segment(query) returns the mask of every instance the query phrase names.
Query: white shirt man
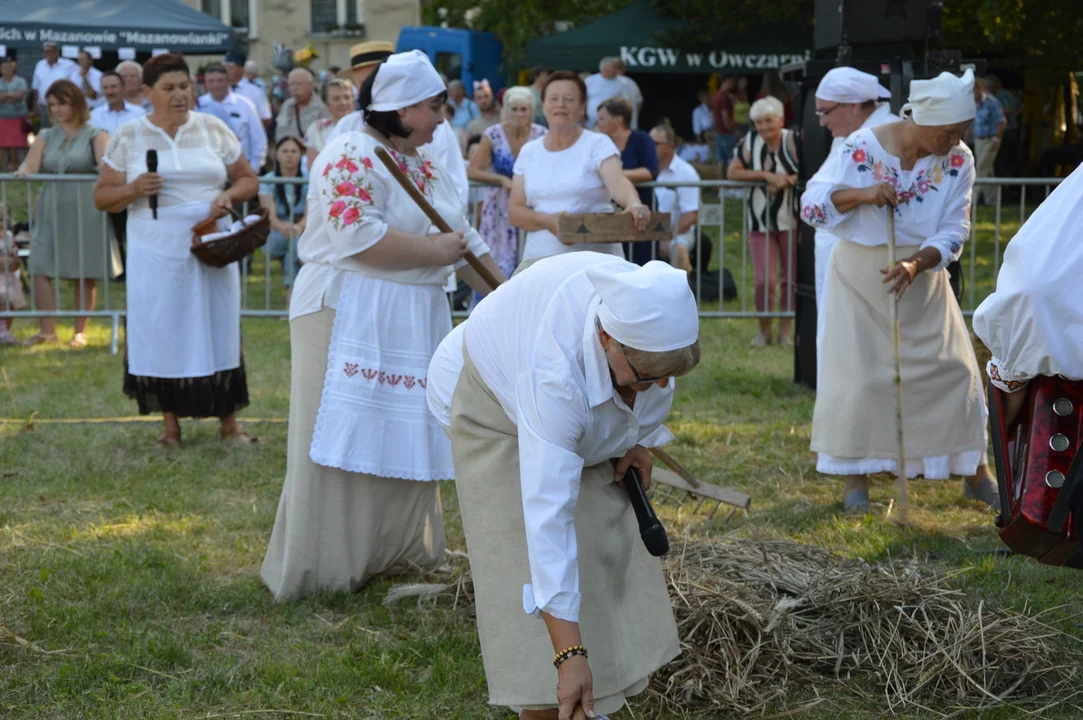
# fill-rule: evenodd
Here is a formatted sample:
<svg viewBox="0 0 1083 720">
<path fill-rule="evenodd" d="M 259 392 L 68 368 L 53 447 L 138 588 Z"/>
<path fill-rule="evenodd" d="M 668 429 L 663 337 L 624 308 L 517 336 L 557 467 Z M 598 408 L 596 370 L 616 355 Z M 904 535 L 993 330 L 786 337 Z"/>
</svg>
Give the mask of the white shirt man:
<svg viewBox="0 0 1083 720">
<path fill-rule="evenodd" d="M 272 119 L 271 107 L 266 92 L 245 77 L 245 57 L 232 53 L 226 55 L 225 66 L 228 72 L 229 88 L 234 92 L 247 99 L 255 106 L 259 118 L 266 126 Z"/>
<path fill-rule="evenodd" d="M 656 187 L 654 191 L 658 212 L 670 213 L 673 238 L 667 252 L 670 263 L 689 272 L 693 269 L 690 262 L 690 253 L 696 243 L 696 227 L 700 202 L 700 188 L 693 186 L 679 187 Z M 676 136 L 672 128 L 660 126 L 653 129 L 650 134 L 656 145 L 660 171 L 657 177 L 659 183 L 697 183 L 701 180 L 696 170 L 675 153 Z"/>
<path fill-rule="evenodd" d="M 708 92 L 704 90 L 700 92 L 699 96 L 700 104 L 693 110 L 692 117 L 692 122 L 693 132 L 696 140 L 702 142 L 706 133 L 714 130 L 712 111 L 709 102 L 710 97 Z"/>
<path fill-rule="evenodd" d="M 242 151 L 253 169 L 258 172 L 264 161 L 268 142 L 265 130 L 255 107 L 247 98 L 229 90 L 228 75 L 222 66 L 212 66 L 206 70 L 204 75 L 207 92 L 198 98 L 197 105 L 198 111 L 214 115 L 225 122 L 234 132 L 241 143 Z"/>
<path fill-rule="evenodd" d="M 88 51 L 84 50 L 79 52 L 77 78 L 76 83 L 85 95 L 88 107 L 92 110 L 105 104 L 105 99 L 102 94 L 101 81 L 103 73 L 92 65 L 93 59 Z"/>
<path fill-rule="evenodd" d="M 42 47 L 45 57 L 36 64 L 33 75 L 31 88 L 35 92 L 38 105 L 38 112 L 44 127 L 50 127 L 46 98 L 46 94 L 50 86 L 58 80 L 65 79 L 75 83 L 78 87 L 81 83 L 78 65 L 69 59 L 60 57 L 59 47 L 53 43 L 47 43 Z"/>
<path fill-rule="evenodd" d="M 637 83 L 625 74 L 626 70 L 626 64 L 619 58 L 615 61 L 619 79 L 621 83 L 623 96 L 631 103 L 632 109 L 632 120 L 631 129 L 635 130 L 639 128 L 638 122 L 640 110 L 644 101 L 642 93 Z"/>
<path fill-rule="evenodd" d="M 585 80 L 587 91 L 587 129 L 593 129 L 597 123 L 598 115 L 598 107 L 605 101 L 615 97 L 620 97 L 629 101 L 635 109 L 637 94 L 639 103 L 642 104 L 642 96 L 638 92 L 638 86 L 633 92 L 632 87 L 635 82 L 622 80 L 617 70 L 617 58 L 604 58 L 600 66 L 600 72 L 589 76 Z"/>
<path fill-rule="evenodd" d="M 127 102 L 124 98 L 124 88 L 123 79 L 116 72 L 104 73 L 101 82 L 103 104 L 91 111 L 89 121 L 92 126 L 113 134 L 120 125 L 142 116 L 146 113 L 142 107 Z"/>
<path fill-rule="evenodd" d="M 822 167 L 830 167 L 830 161 L 839 150 L 848 136 L 857 130 L 873 127 L 900 120 L 883 100 L 890 98 L 890 92 L 880 84 L 876 77 L 849 67 L 839 67 L 829 71 L 820 82 L 814 97 L 821 125 L 831 131 L 834 138 L 829 156 Z M 827 273 L 831 254 L 839 239 L 826 230 L 817 229 L 815 233 L 815 280 L 817 311 L 817 373 L 819 375 L 822 355 L 819 340 L 823 335 L 827 317 L 824 312 Z"/>
</svg>

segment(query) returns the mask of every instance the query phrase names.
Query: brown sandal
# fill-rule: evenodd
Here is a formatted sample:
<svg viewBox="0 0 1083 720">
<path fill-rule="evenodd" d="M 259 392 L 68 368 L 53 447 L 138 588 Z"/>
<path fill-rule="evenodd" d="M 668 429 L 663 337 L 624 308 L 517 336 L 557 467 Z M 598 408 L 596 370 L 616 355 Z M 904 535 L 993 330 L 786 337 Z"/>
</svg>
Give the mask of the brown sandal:
<svg viewBox="0 0 1083 720">
<path fill-rule="evenodd" d="M 155 444 L 160 447 L 182 449 L 183 447 L 180 437 L 170 435 L 166 433 L 162 433 L 158 438 Z"/>
</svg>

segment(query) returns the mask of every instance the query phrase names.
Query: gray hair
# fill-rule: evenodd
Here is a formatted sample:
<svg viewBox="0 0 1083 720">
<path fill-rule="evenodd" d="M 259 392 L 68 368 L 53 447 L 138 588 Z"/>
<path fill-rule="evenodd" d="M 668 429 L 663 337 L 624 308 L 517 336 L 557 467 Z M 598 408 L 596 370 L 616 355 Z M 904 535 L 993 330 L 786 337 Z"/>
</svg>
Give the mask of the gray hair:
<svg viewBox="0 0 1083 720">
<path fill-rule="evenodd" d="M 521 102 L 529 105 L 533 111 L 535 108 L 535 97 L 533 92 L 528 87 L 520 86 L 515 86 L 506 90 L 503 95 L 502 118 L 507 119 L 509 112 L 510 104 Z"/>
<path fill-rule="evenodd" d="M 675 130 L 669 125 L 661 124 L 654 127 L 650 132 L 651 135 L 658 134 L 662 137 L 662 142 L 675 146 L 677 140 Z"/>
<path fill-rule="evenodd" d="M 465 85 L 461 80 L 455 79 L 447 83 L 447 87 L 449 90 L 454 89 L 462 89 L 465 93 Z"/>
<path fill-rule="evenodd" d="M 767 96 L 754 102 L 749 111 L 749 117 L 752 122 L 773 117 L 784 119 L 785 115 L 785 109 L 781 101 L 772 96 Z"/>
<path fill-rule="evenodd" d="M 255 61 L 249 60 L 244 65 L 245 71 L 250 72 L 256 74 L 259 70 L 259 66 Z"/>
<path fill-rule="evenodd" d="M 699 364 L 701 357 L 701 348 L 698 340 L 689 346 L 674 350 L 659 352 L 644 351 L 630 347 L 613 338 L 614 341 L 620 343 L 624 349 L 629 363 L 641 377 L 651 378 L 676 377 L 687 375 Z M 603 330 L 600 320 L 595 319 L 596 330 Z"/>
<path fill-rule="evenodd" d="M 121 62 L 117 65 L 115 70 L 119 73 L 122 68 L 129 67 L 134 67 L 140 74 L 142 77 L 142 66 L 138 62 L 131 60 L 126 60 Z"/>
<path fill-rule="evenodd" d="M 295 68 L 289 72 L 287 76 L 287 82 L 294 77 L 303 78 L 310 84 L 314 84 L 315 79 L 312 72 L 306 68 Z"/>
<path fill-rule="evenodd" d="M 603 57 L 599 63 L 599 71 L 603 71 L 606 67 L 614 64 L 617 60 L 617 58 L 610 56 L 606 56 L 608 57 Z"/>
<path fill-rule="evenodd" d="M 60 46 L 57 43 L 49 41 L 51 42 L 45 42 L 42 46 L 43 50 L 47 49 L 51 49 L 60 50 Z"/>
</svg>

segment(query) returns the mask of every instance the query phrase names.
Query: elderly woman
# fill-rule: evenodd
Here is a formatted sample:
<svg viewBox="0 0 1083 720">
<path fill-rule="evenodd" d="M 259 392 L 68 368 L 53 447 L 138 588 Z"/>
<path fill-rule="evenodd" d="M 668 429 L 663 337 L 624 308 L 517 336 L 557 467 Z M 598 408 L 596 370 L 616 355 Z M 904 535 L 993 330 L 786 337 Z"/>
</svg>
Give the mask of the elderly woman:
<svg viewBox="0 0 1083 720">
<path fill-rule="evenodd" d="M 508 222 L 508 209 L 513 181 L 513 168 L 521 150 L 525 144 L 547 134 L 545 128 L 532 122 L 534 101 L 533 93 L 527 87 L 514 87 L 505 92 L 501 123 L 491 126 L 484 131 L 479 148 L 467 168 L 470 180 L 494 185 L 486 192 L 483 202 L 479 231 L 505 275 L 511 276 L 518 264 L 519 254 L 519 230 Z"/>
<path fill-rule="evenodd" d="M 91 188 L 88 183 L 61 182 L 47 183 L 37 206 L 31 229 L 30 273 L 33 277 L 37 310 L 55 311 L 55 298 L 51 278 L 71 280 L 75 285 L 75 310 L 93 310 L 96 303 L 98 282 L 113 279 L 122 271 L 119 248 L 110 224 L 95 209 Z M 88 124 L 90 113 L 83 94 L 70 80 L 56 80 L 45 93 L 52 125 L 36 137 L 27 157 L 16 172 L 19 177 L 36 174 L 93 174 L 98 172 L 99 163 L 109 140 L 108 134 Z M 55 319 L 42 316 L 39 332 L 26 341 L 30 345 L 56 341 Z M 86 332 L 88 317 L 75 318 L 71 348 L 80 349 L 87 346 Z"/>
<path fill-rule="evenodd" d="M 316 156 L 327 143 L 338 121 L 352 112 L 354 101 L 354 89 L 348 80 L 341 78 L 334 78 L 327 84 L 326 95 L 326 104 L 330 117 L 313 122 L 309 127 L 305 135 L 304 142 L 307 149 L 307 167 L 312 168 Z"/>
<path fill-rule="evenodd" d="M 581 122 L 586 110 L 586 85 L 579 76 L 566 70 L 550 74 L 542 93 L 543 105 L 549 128 L 546 136 L 523 147 L 515 164 L 509 209 L 510 224 L 528 232 L 523 260 L 575 251 L 590 250 L 617 255 L 623 255 L 620 243 L 596 244 L 587 243 L 565 244 L 560 238 L 559 220 L 566 213 L 610 213 L 614 201 L 633 217 L 637 230 L 645 230 L 651 211 L 641 200 L 634 186 L 624 174 L 618 148 L 607 135 L 582 129 Z"/>
<path fill-rule="evenodd" d="M 125 393 L 137 401 L 140 414 L 163 413 L 164 429 L 157 444 L 180 448 L 182 443 L 179 417 L 215 417 L 221 420 L 220 438 L 240 444 L 256 442 L 237 425 L 236 412 L 249 404 L 240 335 L 240 279 L 236 264 L 217 269 L 203 264 L 191 253 L 192 227 L 209 216 L 225 217 L 233 206 L 255 197 L 259 181 L 242 153 L 241 145 L 227 125 L 214 116 L 190 111 L 191 83 L 188 64 L 180 54 L 162 54 L 150 60 L 143 69 L 146 94 L 153 108 L 151 113 L 121 126 L 110 141 L 93 198 L 99 209 L 114 213 L 128 208 L 127 324 Z M 157 152 L 158 171 L 149 173 L 146 160 L 149 151 Z M 157 219 L 148 205 L 151 195 L 158 198 Z"/>
<path fill-rule="evenodd" d="M 766 184 L 750 188 L 748 192 L 748 212 L 749 242 L 755 278 L 754 293 L 755 306 L 758 312 L 773 312 L 776 306 L 775 291 L 779 285 L 782 311 L 790 311 L 794 308 L 795 292 L 795 271 L 794 256 L 796 225 L 794 188 L 797 182 L 798 162 L 794 133 L 783 126 L 784 111 L 782 103 L 774 97 L 766 97 L 754 102 L 749 112 L 754 127 L 740 143 L 729 166 L 728 177 L 733 180 L 743 180 Z M 771 317 L 760 318 L 760 332 L 752 341 L 751 346 L 771 345 Z M 779 321 L 779 344 L 785 346 L 793 345 L 790 337 L 791 319 L 785 317 Z"/>
<path fill-rule="evenodd" d="M 818 454 L 817 470 L 825 474 L 845 476 L 845 509 L 862 511 L 868 508 L 867 474 L 885 472 L 943 480 L 953 474 L 969 476 L 964 485 L 967 495 L 994 504 L 997 490 L 985 466 L 984 404 L 979 370 L 965 321 L 951 292 L 946 265 L 959 257 L 969 233 L 971 192 L 974 176 L 973 157 L 959 139 L 975 116 L 970 69 L 961 79 L 949 73 L 911 84 L 912 118 L 854 132 L 811 180 L 801 200 L 803 220 L 817 228 L 829 228 L 839 240 L 829 263 L 824 311 L 831 319 L 823 335 L 823 368 L 819 376 L 811 446 Z M 897 448 L 889 304 L 897 300 L 901 340 L 906 468 L 897 467 Z M 887 270 L 888 213 L 894 213 L 899 262 Z"/>
<path fill-rule="evenodd" d="M 491 704 L 513 707 L 523 720 L 568 719 L 579 704 L 589 717 L 616 711 L 647 686 L 649 675 L 680 654 L 677 634 L 660 563 L 645 551 L 626 492 L 617 484 L 631 465 L 639 469 L 649 487 L 651 464 L 647 449 L 673 439 L 662 425 L 676 392 L 673 377 L 689 373 L 700 360 L 697 307 L 684 272 L 658 261 L 639 267 L 619 258 L 593 252 L 542 259 L 514 277 L 492 297 L 479 305 L 462 327 L 441 345 L 429 369 L 430 406 L 450 432 L 460 507 L 477 602 L 477 624 Z"/>
<path fill-rule="evenodd" d="M 480 293 L 489 289 L 462 260 L 468 248 L 501 277 L 482 239 L 468 225 L 454 185 L 441 165 L 418 147 L 429 143 L 442 120 L 445 85 L 424 54 L 412 51 L 390 56 L 363 82 L 359 99 L 365 114 L 364 132 L 346 132 L 333 139 L 318 156 L 310 181 L 308 226 L 299 243 L 303 265 L 295 283 L 291 303 L 291 395 L 286 479 L 260 577 L 278 600 L 297 598 L 321 589 L 357 591 L 370 577 L 439 564 L 445 548 L 437 480 L 454 478 L 449 441 L 426 408 L 428 361 L 452 325 L 443 287 L 453 268 Z M 432 206 L 457 230 L 435 235 L 430 221 L 376 155 L 377 148 L 389 153 Z"/>
<path fill-rule="evenodd" d="M 2 57 L 0 61 L 0 173 L 16 169 L 26 152 L 28 146 L 26 124 L 29 113 L 26 102 L 28 87 L 26 80 L 16 75 L 16 64 L 14 58 Z"/>
</svg>

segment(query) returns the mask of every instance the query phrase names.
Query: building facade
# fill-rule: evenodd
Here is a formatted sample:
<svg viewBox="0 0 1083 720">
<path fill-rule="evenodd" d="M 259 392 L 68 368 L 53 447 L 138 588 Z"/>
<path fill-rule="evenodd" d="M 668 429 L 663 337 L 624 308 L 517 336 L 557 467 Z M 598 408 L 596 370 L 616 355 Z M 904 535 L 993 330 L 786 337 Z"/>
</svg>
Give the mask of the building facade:
<svg viewBox="0 0 1083 720">
<path fill-rule="evenodd" d="M 309 65 L 314 69 L 349 66 L 349 46 L 365 40 L 397 41 L 400 29 L 405 26 L 420 24 L 420 0 L 183 0 L 187 5 L 219 19 L 225 24 L 248 32 L 248 57 L 259 64 L 263 75 L 273 74 L 270 64 L 273 46 L 282 43 L 298 50 L 311 44 L 320 57 Z"/>
</svg>

